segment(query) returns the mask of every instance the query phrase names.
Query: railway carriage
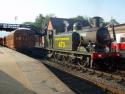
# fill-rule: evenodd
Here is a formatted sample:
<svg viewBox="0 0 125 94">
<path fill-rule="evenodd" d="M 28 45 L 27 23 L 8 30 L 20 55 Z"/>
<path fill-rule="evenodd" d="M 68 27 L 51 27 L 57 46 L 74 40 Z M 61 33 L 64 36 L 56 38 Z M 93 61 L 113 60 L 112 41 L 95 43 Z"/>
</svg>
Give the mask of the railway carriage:
<svg viewBox="0 0 125 94">
<path fill-rule="evenodd" d="M 35 32 L 27 28 L 19 28 L 14 31 L 10 32 L 10 34 L 3 39 L 7 41 L 5 41 L 5 46 L 12 49 L 19 50 L 27 50 L 33 48 L 35 44 L 35 38 L 34 34 Z"/>
<path fill-rule="evenodd" d="M 3 45 L 4 43 L 3 38 L 0 38 L 0 45 Z"/>
<path fill-rule="evenodd" d="M 118 60 L 119 61 L 115 61 L 118 62 L 119 65 L 117 66 L 121 69 L 125 69 L 125 24 L 122 24 L 114 26 L 115 33 L 116 41 L 112 42 L 111 46 L 112 48 L 112 50 L 116 50 L 119 54 L 120 56 Z M 111 33 L 111 29 L 109 25 L 109 28 L 108 28 Z M 113 36 L 112 34 L 111 36 Z"/>
</svg>

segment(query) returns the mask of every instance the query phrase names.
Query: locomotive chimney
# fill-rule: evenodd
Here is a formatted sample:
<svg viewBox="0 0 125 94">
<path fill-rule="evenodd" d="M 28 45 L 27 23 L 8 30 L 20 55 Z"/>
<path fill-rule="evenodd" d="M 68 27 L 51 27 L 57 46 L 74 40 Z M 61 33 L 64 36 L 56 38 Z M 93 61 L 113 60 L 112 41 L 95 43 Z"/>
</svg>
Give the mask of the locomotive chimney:
<svg viewBox="0 0 125 94">
<path fill-rule="evenodd" d="M 92 20 L 92 27 L 102 27 L 103 25 L 103 19 L 100 17 L 93 17 Z"/>
</svg>

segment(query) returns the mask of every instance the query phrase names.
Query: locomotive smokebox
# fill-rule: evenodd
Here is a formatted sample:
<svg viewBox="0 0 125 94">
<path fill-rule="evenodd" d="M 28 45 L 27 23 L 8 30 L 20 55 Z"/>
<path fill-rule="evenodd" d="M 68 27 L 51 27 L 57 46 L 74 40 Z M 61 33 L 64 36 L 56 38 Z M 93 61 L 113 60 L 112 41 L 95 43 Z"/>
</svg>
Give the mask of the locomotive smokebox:
<svg viewBox="0 0 125 94">
<path fill-rule="evenodd" d="M 104 20 L 100 17 L 93 17 L 91 21 L 92 22 L 91 26 L 92 24 L 92 27 L 98 27 L 99 28 L 103 26 L 103 22 Z"/>
</svg>

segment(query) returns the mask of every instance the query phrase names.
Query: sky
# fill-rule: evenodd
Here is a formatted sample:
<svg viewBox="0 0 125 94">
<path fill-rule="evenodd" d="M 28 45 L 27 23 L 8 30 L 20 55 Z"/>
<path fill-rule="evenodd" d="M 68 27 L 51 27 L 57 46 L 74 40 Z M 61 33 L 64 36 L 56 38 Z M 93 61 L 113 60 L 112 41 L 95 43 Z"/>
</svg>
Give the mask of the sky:
<svg viewBox="0 0 125 94">
<path fill-rule="evenodd" d="M 117 21 L 121 23 L 125 23 L 125 0 L 0 0 L 0 12 L 1 10 L 0 19 L 0 23 L 19 23 L 28 22 L 26 21 L 34 22 L 36 17 L 40 14 L 43 14 L 44 16 L 48 14 L 55 14 L 56 17 L 67 18 L 69 18 L 74 17 L 79 15 L 84 16 L 90 17 L 97 16 L 103 17 L 105 21 L 109 21 L 112 18 L 116 19 Z"/>
</svg>

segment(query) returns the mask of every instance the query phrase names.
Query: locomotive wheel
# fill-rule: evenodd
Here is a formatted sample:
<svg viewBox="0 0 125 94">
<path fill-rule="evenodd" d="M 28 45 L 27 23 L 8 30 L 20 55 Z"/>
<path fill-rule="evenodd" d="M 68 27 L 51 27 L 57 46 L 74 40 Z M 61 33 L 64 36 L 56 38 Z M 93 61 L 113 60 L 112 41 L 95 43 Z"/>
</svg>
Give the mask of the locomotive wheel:
<svg viewBox="0 0 125 94">
<path fill-rule="evenodd" d="M 63 55 L 59 55 L 59 62 L 62 64 L 64 60 L 64 56 Z"/>
<path fill-rule="evenodd" d="M 68 56 L 63 56 L 63 63 L 65 66 L 68 62 Z"/>
<path fill-rule="evenodd" d="M 71 66 L 73 62 L 72 56 L 71 58 L 69 55 L 68 60 L 68 64 Z"/>
<path fill-rule="evenodd" d="M 62 64 L 65 64 L 66 60 L 64 54 L 62 57 Z"/>
<path fill-rule="evenodd" d="M 53 53 L 52 56 L 51 61 L 54 62 L 55 62 L 55 53 Z"/>
<path fill-rule="evenodd" d="M 59 63 L 63 63 L 63 58 L 64 60 L 63 55 L 59 54 L 58 55 L 57 53 L 55 58 L 58 60 L 55 62 Z"/>
<path fill-rule="evenodd" d="M 114 60 L 113 60 L 110 58 L 106 59 L 100 60 L 97 61 L 94 61 L 93 65 L 95 69 L 101 70 L 104 71 L 112 72 L 117 70 L 117 65 Z"/>
<path fill-rule="evenodd" d="M 55 62 L 60 63 L 60 55 L 58 54 L 56 55 L 56 59 L 57 61 Z"/>
<path fill-rule="evenodd" d="M 95 69 L 100 70 L 101 70 L 101 66 L 100 68 L 99 64 L 96 63 L 99 61 L 93 61 L 93 69 L 97 70 Z"/>
<path fill-rule="evenodd" d="M 86 67 L 90 67 L 90 58 L 87 56 L 83 56 L 82 60 L 81 60 L 77 63 L 81 66 Z"/>
<path fill-rule="evenodd" d="M 50 59 L 52 58 L 52 53 L 53 52 L 49 51 L 47 56 L 49 60 Z"/>
<path fill-rule="evenodd" d="M 54 62 L 57 62 L 57 54 L 55 52 L 53 56 L 54 56 Z"/>
<path fill-rule="evenodd" d="M 64 62 L 63 62 L 66 67 L 68 64 L 68 58 L 69 60 L 68 56 L 64 56 Z"/>
</svg>

